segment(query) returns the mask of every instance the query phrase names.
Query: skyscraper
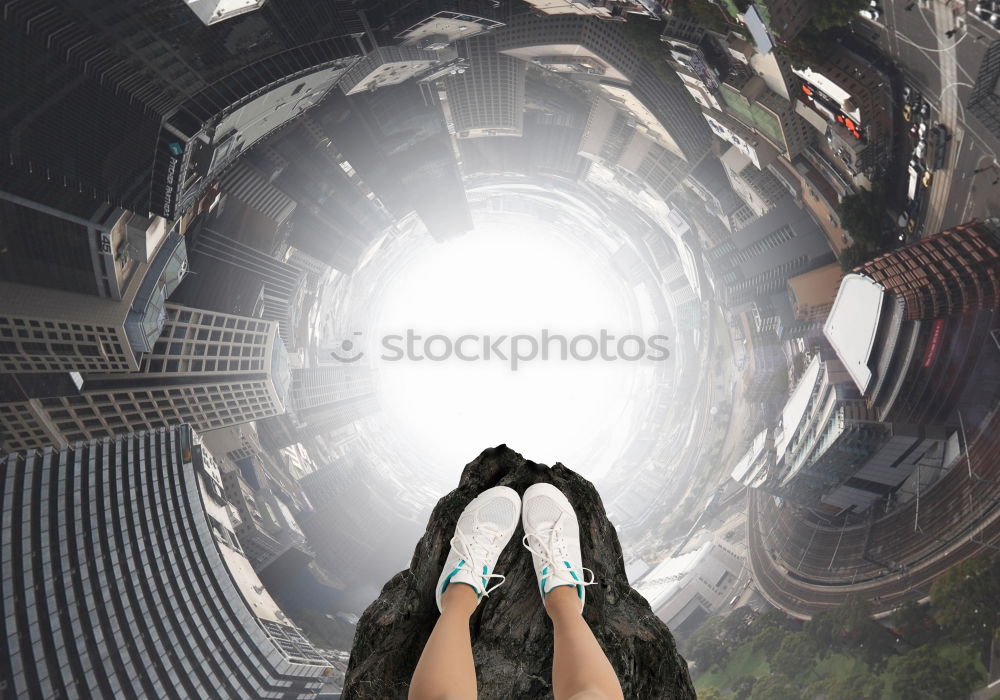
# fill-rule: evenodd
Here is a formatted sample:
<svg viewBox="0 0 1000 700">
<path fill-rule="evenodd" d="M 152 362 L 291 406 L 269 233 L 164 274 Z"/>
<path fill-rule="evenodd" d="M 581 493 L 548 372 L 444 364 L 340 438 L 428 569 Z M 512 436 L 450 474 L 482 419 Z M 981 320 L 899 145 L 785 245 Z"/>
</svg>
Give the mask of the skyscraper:
<svg viewBox="0 0 1000 700">
<path fill-rule="evenodd" d="M 489 33 L 458 42 L 459 53 L 467 59 L 469 66 L 463 73 L 449 76 L 444 79 L 448 108 L 455 132 L 459 138 L 506 135 L 521 136 L 525 101 L 525 81 L 526 65 L 523 61 L 498 53 L 496 35 Z"/>
<path fill-rule="evenodd" d="M 182 426 L 105 441 L 84 442 L 64 449 L 8 454 L 0 489 L 5 533 L 0 550 L 4 575 L 3 632 L 0 636 L 0 677 L 5 679 L 6 691 L 17 697 L 312 698 L 325 687 L 326 659 L 288 619 L 261 584 L 235 537 L 217 465 L 189 427 Z"/>
<path fill-rule="evenodd" d="M 717 298 L 730 309 L 745 312 L 754 301 L 761 301 L 778 292 L 784 293 L 788 278 L 836 261 L 824 234 L 809 212 L 802 210 L 790 196 L 786 196 L 770 211 L 733 233 L 730 239 L 707 252 L 706 259 L 714 277 Z"/>
<path fill-rule="evenodd" d="M 996 222 L 972 222 L 924 239 L 874 259 L 844 277 L 823 331 L 879 420 L 947 424 L 957 420 L 954 411 L 963 404 L 995 406 L 1000 386 L 1000 374 L 990 340 L 1000 305 L 1000 239 Z"/>
<path fill-rule="evenodd" d="M 297 346 L 296 332 L 304 287 L 304 272 L 221 232 L 219 222 L 201 219 L 188 230 L 190 267 L 192 273 L 179 288 L 173 298 L 175 302 L 198 308 L 227 312 L 242 312 L 279 323 L 279 334 L 289 349 Z"/>
<path fill-rule="evenodd" d="M 569 15 L 553 18 L 524 14 L 513 17 L 508 26 L 498 31 L 497 45 L 501 52 L 558 72 L 573 73 L 588 81 L 623 111 L 628 112 L 638 126 L 676 156 L 694 166 L 707 153 L 710 139 L 709 131 L 693 100 L 683 88 L 666 82 L 646 60 L 642 59 L 627 39 L 620 25 L 591 17 Z"/>
<path fill-rule="evenodd" d="M 155 429 L 186 422 L 203 431 L 281 414 L 285 411 L 290 380 L 287 355 L 275 322 L 211 312 L 170 304 L 165 307 L 166 322 L 161 337 L 142 359 L 138 372 L 123 374 L 86 374 L 74 380 L 66 375 L 9 375 L 0 386 L 0 451 L 15 451 L 54 444 L 64 446 L 79 441 L 147 429 Z"/>
<path fill-rule="evenodd" d="M 141 257 L 146 251 L 133 251 L 134 256 L 113 267 L 120 273 L 125 286 L 119 298 L 96 298 L 92 295 L 41 287 L 0 282 L 0 370 L 10 372 L 121 372 L 138 369 L 141 354 L 149 351 L 160 334 L 164 325 L 163 310 L 166 299 L 184 278 L 187 270 L 185 238 L 174 231 L 168 234 L 163 230 L 155 256 L 147 260 Z M 33 281 L 49 282 L 54 271 Z M 139 235 L 145 244 L 145 232 Z"/>
<path fill-rule="evenodd" d="M 171 218 L 186 210 L 221 170 L 257 140 L 320 100 L 361 51 L 356 41 L 343 35 L 360 29 L 358 18 L 339 2 L 317 4 L 309 2 L 268 3 L 258 11 L 204 27 L 182 0 L 126 8 L 93 0 L 70 0 L 58 3 L 21 0 L 10 5 L 0 21 L 0 69 L 4 75 L 6 109 L 0 119 L 0 190 L 56 209 L 65 214 L 89 218 L 101 203 Z"/>
</svg>

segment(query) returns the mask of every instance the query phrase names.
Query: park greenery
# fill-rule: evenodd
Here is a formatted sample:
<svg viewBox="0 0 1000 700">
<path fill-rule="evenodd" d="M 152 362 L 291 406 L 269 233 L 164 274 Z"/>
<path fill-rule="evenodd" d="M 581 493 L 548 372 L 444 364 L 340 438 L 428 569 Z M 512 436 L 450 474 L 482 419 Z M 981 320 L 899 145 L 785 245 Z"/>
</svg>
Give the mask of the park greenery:
<svg viewBox="0 0 1000 700">
<path fill-rule="evenodd" d="M 933 583 L 929 605 L 905 604 L 884 621 L 873 620 L 871 603 L 860 598 L 849 598 L 839 607 L 817 614 L 807 622 L 796 621 L 773 609 L 760 615 L 742 607 L 725 617 L 711 617 L 682 644 L 682 651 L 691 664 L 699 697 L 717 700 L 842 700 L 951 700 L 964 697 L 986 683 L 992 643 L 1000 625 L 1000 563 L 983 556 L 952 567 Z"/>
</svg>

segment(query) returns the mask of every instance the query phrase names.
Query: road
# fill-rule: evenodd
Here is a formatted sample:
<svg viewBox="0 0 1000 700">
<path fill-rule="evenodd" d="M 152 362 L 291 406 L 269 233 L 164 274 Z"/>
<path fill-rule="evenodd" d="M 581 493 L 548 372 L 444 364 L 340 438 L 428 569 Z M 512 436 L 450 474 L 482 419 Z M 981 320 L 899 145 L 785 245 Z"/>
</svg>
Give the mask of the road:
<svg viewBox="0 0 1000 700">
<path fill-rule="evenodd" d="M 854 24 L 855 33 L 874 42 L 894 59 L 909 84 L 918 89 L 931 106 L 933 119 L 945 124 L 951 133 L 946 169 L 936 173 L 930 189 L 923 233 L 928 235 L 971 219 L 1000 214 L 1000 170 L 989 169 L 1000 151 L 1000 142 L 965 106 L 987 47 L 1000 39 L 998 31 L 966 10 L 963 3 L 937 1 L 916 3 L 884 2 L 884 16 L 877 23 L 858 19 Z M 974 170 L 987 168 L 977 175 Z M 954 34 L 949 38 L 946 33 L 953 30 Z"/>
</svg>

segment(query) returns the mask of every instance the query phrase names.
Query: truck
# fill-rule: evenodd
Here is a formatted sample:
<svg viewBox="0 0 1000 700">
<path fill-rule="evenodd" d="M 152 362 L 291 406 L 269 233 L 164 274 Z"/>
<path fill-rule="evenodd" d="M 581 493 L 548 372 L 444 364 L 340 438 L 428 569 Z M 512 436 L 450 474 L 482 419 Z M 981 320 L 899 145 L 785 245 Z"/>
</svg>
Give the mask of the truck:
<svg viewBox="0 0 1000 700">
<path fill-rule="evenodd" d="M 910 201 L 912 201 L 916 199 L 918 188 L 920 181 L 920 173 L 913 163 L 911 162 L 908 168 L 909 179 L 908 184 L 907 196 Z"/>
</svg>

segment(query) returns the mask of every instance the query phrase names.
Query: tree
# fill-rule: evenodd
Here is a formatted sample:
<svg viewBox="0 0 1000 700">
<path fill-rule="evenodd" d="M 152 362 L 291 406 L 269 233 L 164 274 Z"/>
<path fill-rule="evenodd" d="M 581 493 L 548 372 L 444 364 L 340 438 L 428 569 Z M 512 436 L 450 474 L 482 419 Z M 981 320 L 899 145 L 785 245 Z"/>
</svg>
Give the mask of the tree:
<svg viewBox="0 0 1000 700">
<path fill-rule="evenodd" d="M 986 556 L 971 559 L 956 565 L 936 579 L 931 589 L 931 609 L 934 620 L 958 639 L 984 644 L 989 641 L 1000 612 L 1000 567 Z"/>
<path fill-rule="evenodd" d="M 723 639 L 722 635 L 724 624 L 724 618 L 716 616 L 708 619 L 694 632 L 684 645 L 684 655 L 689 661 L 693 662 L 699 671 L 704 671 L 716 664 L 724 664 L 729 655 L 731 648 Z"/>
<path fill-rule="evenodd" d="M 801 693 L 799 687 L 783 674 L 773 674 L 756 679 L 754 683 L 750 700 L 801 700 Z"/>
<path fill-rule="evenodd" d="M 804 632 L 794 632 L 785 635 L 778 649 L 771 658 L 770 665 L 772 670 L 779 671 L 792 678 L 804 678 L 813 672 L 816 654 L 816 647 L 811 637 Z"/>
<path fill-rule="evenodd" d="M 878 252 L 866 246 L 856 243 L 843 250 L 840 254 L 839 262 L 844 273 L 850 272 L 861 265 L 875 257 Z"/>
<path fill-rule="evenodd" d="M 730 688 L 733 694 L 733 700 L 748 700 L 751 698 L 753 686 L 756 679 L 752 676 L 742 676 L 733 681 Z"/>
<path fill-rule="evenodd" d="M 775 627 L 765 627 L 752 638 L 751 643 L 754 651 L 762 651 L 768 659 L 779 649 L 786 633 L 782 629 Z"/>
<path fill-rule="evenodd" d="M 882 233 L 882 224 L 886 214 L 884 194 L 878 186 L 870 191 L 864 190 L 843 197 L 838 205 L 837 212 L 841 225 L 855 241 L 855 245 L 861 244 L 876 251 L 881 247 Z"/>
<path fill-rule="evenodd" d="M 894 628 L 903 641 L 910 645 L 917 646 L 933 640 L 936 625 L 931 616 L 928 607 L 920 605 L 913 601 L 908 601 L 892 614 L 892 623 Z"/>
<path fill-rule="evenodd" d="M 940 656 L 931 646 L 923 646 L 891 660 L 888 665 L 886 675 L 888 682 L 890 698 L 901 700 L 920 698 L 924 700 L 952 700 L 956 698 L 967 697 L 970 691 L 985 680 L 976 665 L 974 658 L 964 658 L 958 661 Z"/>
<path fill-rule="evenodd" d="M 699 691 L 697 695 L 699 700 L 725 700 L 725 697 L 720 690 L 714 687 L 707 687 Z"/>
<path fill-rule="evenodd" d="M 808 686 L 805 696 L 810 697 L 823 697 L 829 700 L 879 700 L 883 697 L 884 683 L 880 678 L 871 673 L 865 672 L 846 677 L 838 676 L 820 680 Z"/>
<path fill-rule="evenodd" d="M 822 30 L 846 26 L 857 14 L 860 10 L 868 6 L 868 2 L 864 0 L 824 0 L 824 2 L 816 3 L 816 11 L 810 23 L 815 29 Z"/>
<path fill-rule="evenodd" d="M 875 667 L 882 663 L 886 655 L 894 651 L 895 639 L 885 628 L 872 620 L 872 611 L 869 602 L 857 596 L 849 596 L 839 607 L 816 614 L 807 624 L 805 630 L 822 654 L 836 649 L 855 656 Z"/>
</svg>

